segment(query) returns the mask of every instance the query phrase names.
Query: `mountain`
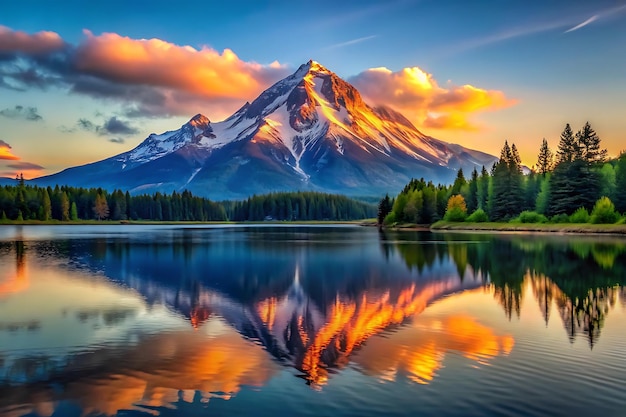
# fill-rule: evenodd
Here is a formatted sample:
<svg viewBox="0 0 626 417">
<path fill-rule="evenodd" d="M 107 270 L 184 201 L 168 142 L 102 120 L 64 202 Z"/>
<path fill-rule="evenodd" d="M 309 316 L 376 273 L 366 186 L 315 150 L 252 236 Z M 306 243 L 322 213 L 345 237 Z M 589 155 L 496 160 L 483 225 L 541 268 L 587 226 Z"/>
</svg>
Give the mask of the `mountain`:
<svg viewBox="0 0 626 417">
<path fill-rule="evenodd" d="M 291 190 L 313 190 L 357 196 L 375 196 L 387 193 L 396 193 L 412 178 L 424 177 L 435 182 L 450 182 L 460 167 L 468 174 L 475 167 L 490 166 L 497 160 L 494 156 L 441 141 L 423 134 L 401 114 L 389 108 L 368 106 L 354 87 L 316 62 L 310 60 L 291 75 L 273 85 L 252 102 L 245 105 L 224 121 L 213 123 L 204 115 L 198 114 L 177 130 L 151 135 L 133 150 L 98 162 L 67 169 L 59 173 L 34 180 L 41 185 L 64 184 L 89 187 L 118 188 L 136 193 L 181 191 L 187 188 L 195 194 L 217 199 L 244 198 L 252 194 Z"/>
</svg>

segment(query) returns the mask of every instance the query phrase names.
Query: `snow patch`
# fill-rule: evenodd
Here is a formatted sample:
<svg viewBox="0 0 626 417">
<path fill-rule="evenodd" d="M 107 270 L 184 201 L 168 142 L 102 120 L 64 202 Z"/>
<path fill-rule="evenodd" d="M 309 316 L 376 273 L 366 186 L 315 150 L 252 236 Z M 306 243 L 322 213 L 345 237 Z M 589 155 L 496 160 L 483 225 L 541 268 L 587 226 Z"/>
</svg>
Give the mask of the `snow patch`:
<svg viewBox="0 0 626 417">
<path fill-rule="evenodd" d="M 195 169 L 194 171 L 185 184 L 181 187 L 179 188 L 181 189 L 185 188 L 195 177 L 200 171 L 201 171 L 202 167 Z"/>
</svg>

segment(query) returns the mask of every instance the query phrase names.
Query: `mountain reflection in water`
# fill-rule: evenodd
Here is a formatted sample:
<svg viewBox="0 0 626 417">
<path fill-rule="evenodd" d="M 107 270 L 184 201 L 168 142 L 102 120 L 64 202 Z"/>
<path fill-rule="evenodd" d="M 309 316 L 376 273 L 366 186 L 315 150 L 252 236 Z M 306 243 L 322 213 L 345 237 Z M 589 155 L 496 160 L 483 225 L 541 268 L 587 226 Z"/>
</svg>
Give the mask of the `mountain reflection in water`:
<svg viewBox="0 0 626 417">
<path fill-rule="evenodd" d="M 403 380 L 426 385 L 436 379 L 449 355 L 459 356 L 475 366 L 487 365 L 497 357 L 506 357 L 516 350 L 515 336 L 502 327 L 493 327 L 487 319 L 462 311 L 436 315 L 423 314 L 431 305 L 466 294 L 489 295 L 500 307 L 508 321 L 520 318 L 524 298 L 533 297 L 546 327 L 556 314 L 571 344 L 579 337 L 585 337 L 592 348 L 598 341 L 607 316 L 619 303 L 625 308 L 626 246 L 622 241 L 608 243 L 589 238 L 566 240 L 532 236 L 442 235 L 393 232 L 381 234 L 376 245 L 364 245 L 355 230 L 251 228 L 247 230 L 176 230 L 166 239 L 126 237 L 0 242 L 0 415 L 51 415 L 67 407 L 78 407 L 82 415 L 116 415 L 118 411 L 134 409 L 159 413 L 176 402 L 207 404 L 211 398 L 229 399 L 246 387 L 264 388 L 287 367 L 314 389 L 323 390 L 334 376 L 349 368 L 385 384 Z"/>
</svg>

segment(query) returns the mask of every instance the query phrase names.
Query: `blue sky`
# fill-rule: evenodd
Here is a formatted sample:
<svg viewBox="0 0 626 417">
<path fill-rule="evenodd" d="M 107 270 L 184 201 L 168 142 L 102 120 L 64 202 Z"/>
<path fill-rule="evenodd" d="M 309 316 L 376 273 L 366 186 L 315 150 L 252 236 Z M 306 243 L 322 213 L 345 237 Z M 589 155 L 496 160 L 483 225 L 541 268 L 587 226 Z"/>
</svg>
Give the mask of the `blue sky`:
<svg viewBox="0 0 626 417">
<path fill-rule="evenodd" d="M 54 172 L 69 166 L 98 160 L 131 149 L 150 133 L 175 129 L 199 111 L 215 121 L 223 118 L 271 84 L 312 58 L 358 86 L 368 102 L 381 102 L 401 110 L 426 134 L 498 155 L 505 138 L 517 144 L 525 163 L 532 166 L 543 136 L 555 147 L 564 124 L 569 121 L 575 130 L 589 120 L 614 156 L 625 147 L 626 69 L 626 1 L 506 1 L 323 1 L 311 2 L 261 1 L 215 2 L 115 1 L 99 2 L 59 1 L 3 2 L 0 23 L 6 29 L 0 33 L 0 101 L 0 145 L 15 158 L 3 159 L 0 148 L 0 174 L 9 175 L 31 164 L 30 176 Z M 202 78 L 169 81 L 175 66 L 144 82 L 140 72 L 146 70 L 134 55 L 135 73 L 124 73 L 129 57 L 122 59 L 113 52 L 122 45 L 145 45 L 141 39 L 157 39 L 180 55 L 185 45 L 206 53 L 200 61 L 195 56 L 180 57 L 180 71 L 195 72 L 199 61 L 211 68 L 214 51 L 218 78 L 224 83 Z M 70 52 L 63 59 L 73 59 L 71 70 L 53 67 L 48 58 L 59 55 L 59 49 L 47 49 L 44 64 L 42 52 L 33 53 L 36 33 L 54 32 Z M 145 109 L 132 95 L 169 96 L 167 107 Z M 396 102 L 392 94 L 376 95 L 367 80 L 375 80 L 405 93 Z M 160 56 L 163 47 L 152 43 L 145 51 L 156 54 L 153 65 L 167 65 L 167 55 Z M 447 96 L 454 99 L 445 106 L 431 106 Z M 24 82 L 16 81 L 15 66 L 19 67 Z M 372 77 L 371 68 L 388 68 Z M 224 59 L 224 50 L 230 50 L 235 58 Z M 31 107 L 40 118 L 28 117 Z M 198 93 L 191 88 L 194 82 L 201 86 Z M 243 82 L 239 75 L 250 78 L 250 83 Z M 38 80 L 23 77 L 38 74 Z"/>
</svg>

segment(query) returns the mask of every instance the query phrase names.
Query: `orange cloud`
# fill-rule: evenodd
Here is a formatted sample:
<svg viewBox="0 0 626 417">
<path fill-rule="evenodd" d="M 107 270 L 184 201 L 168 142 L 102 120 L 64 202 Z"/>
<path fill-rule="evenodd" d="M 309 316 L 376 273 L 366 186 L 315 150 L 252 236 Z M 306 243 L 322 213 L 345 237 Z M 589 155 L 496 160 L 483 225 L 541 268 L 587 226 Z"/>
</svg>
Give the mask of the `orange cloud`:
<svg viewBox="0 0 626 417">
<path fill-rule="evenodd" d="M 31 35 L 21 31 L 15 31 L 5 26 L 0 25 L 0 52 L 35 54 L 33 55 L 43 54 L 62 49 L 65 45 L 64 41 L 57 33 L 48 31 L 41 31 Z"/>
<path fill-rule="evenodd" d="M 14 177 L 20 175 L 20 174 L 24 176 L 24 178 L 29 179 L 39 176 L 45 168 L 37 164 L 26 162 L 21 161 L 13 163 L 7 165 L 8 168 L 14 170 L 7 172 L 9 177 Z"/>
<path fill-rule="evenodd" d="M 0 172 L 0 176 L 14 177 L 17 175 L 22 174 L 28 179 L 40 175 L 44 168 L 42 166 L 28 162 L 21 161 L 19 156 L 13 154 L 11 146 L 6 142 L 0 139 L 0 161 L 4 160 L 7 161 L 19 161 L 21 162 L 13 162 L 6 165 L 5 168 L 12 170 L 10 171 Z"/>
<path fill-rule="evenodd" d="M 454 130 L 477 131 L 481 130 L 483 127 L 469 121 L 464 115 L 456 113 L 444 114 L 438 115 L 428 114 L 421 125 L 427 128 L 446 130 Z"/>
<path fill-rule="evenodd" d="M 270 82 L 275 81 L 285 75 L 286 68 L 277 62 L 267 65 L 242 61 L 231 49 L 226 49 L 221 53 L 207 47 L 198 50 L 190 46 L 180 46 L 158 39 L 133 39 L 113 33 L 107 33 L 97 36 L 86 30 L 87 39 L 77 47 L 74 64 L 79 72 L 88 73 L 117 83 L 149 85 L 174 89 L 213 99 L 248 99 L 260 93 Z"/>
<path fill-rule="evenodd" d="M 19 157 L 18 157 L 12 153 L 12 147 L 7 143 L 2 140 L 0 140 L 0 160 L 19 160 Z"/>
<path fill-rule="evenodd" d="M 515 101 L 507 98 L 503 92 L 496 90 L 487 90 L 475 87 L 471 85 L 441 87 L 432 75 L 417 67 L 405 68 L 396 72 L 383 67 L 369 69 L 357 75 L 350 80 L 360 91 L 367 100 L 371 102 L 390 106 L 406 114 L 415 121 L 417 125 L 438 129 L 479 130 L 479 126 L 469 121 L 469 116 L 476 112 L 501 109 L 513 105 Z"/>
</svg>

